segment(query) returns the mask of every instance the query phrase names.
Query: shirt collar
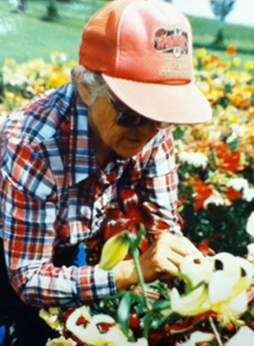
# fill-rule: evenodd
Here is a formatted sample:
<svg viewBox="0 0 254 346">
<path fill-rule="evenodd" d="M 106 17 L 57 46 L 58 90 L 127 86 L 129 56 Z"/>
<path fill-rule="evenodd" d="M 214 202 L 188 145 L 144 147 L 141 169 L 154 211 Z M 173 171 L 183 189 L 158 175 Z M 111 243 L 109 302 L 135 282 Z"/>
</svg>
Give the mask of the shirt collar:
<svg viewBox="0 0 254 346">
<path fill-rule="evenodd" d="M 71 103 L 70 114 L 70 130 L 69 151 L 70 185 L 74 185 L 85 179 L 96 172 L 96 162 L 95 151 L 92 144 L 91 131 L 88 124 L 88 112 L 87 107 L 82 101 L 75 91 L 73 92 Z"/>
<path fill-rule="evenodd" d="M 77 92 L 73 90 L 73 94 L 71 103 L 70 122 L 69 158 L 70 176 L 69 181 L 71 185 L 75 185 L 93 174 L 95 174 L 97 169 L 95 150 L 93 144 L 93 135 L 88 123 L 88 111 L 87 107 L 81 99 Z M 118 171 L 117 176 L 118 178 L 123 171 L 124 167 L 131 161 L 136 162 L 136 156 L 130 159 L 126 159 L 118 155 L 113 161 L 108 163 L 103 172 L 108 176 Z"/>
</svg>

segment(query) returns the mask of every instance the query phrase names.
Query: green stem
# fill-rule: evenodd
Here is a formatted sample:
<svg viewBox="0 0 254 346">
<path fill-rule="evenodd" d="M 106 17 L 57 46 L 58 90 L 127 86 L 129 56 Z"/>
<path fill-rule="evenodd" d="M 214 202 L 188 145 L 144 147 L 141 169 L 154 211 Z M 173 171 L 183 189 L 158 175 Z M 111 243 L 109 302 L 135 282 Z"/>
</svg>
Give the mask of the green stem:
<svg viewBox="0 0 254 346">
<path fill-rule="evenodd" d="M 137 275 L 139 282 L 139 283 L 141 287 L 145 302 L 146 307 L 149 312 L 151 309 L 151 305 L 148 299 L 145 289 L 145 285 L 141 268 L 139 261 L 139 252 L 136 248 L 131 251 L 132 253 L 133 258 Z"/>
<path fill-rule="evenodd" d="M 219 345 L 219 346 L 223 346 L 223 344 L 221 340 L 220 336 L 215 326 L 213 319 L 210 317 L 209 318 L 209 322 L 214 333 L 216 338 Z"/>
<path fill-rule="evenodd" d="M 143 333 L 143 337 L 147 339 L 148 341 L 149 333 L 151 319 L 152 311 L 150 311 L 148 310 L 145 317 L 144 329 Z"/>
</svg>

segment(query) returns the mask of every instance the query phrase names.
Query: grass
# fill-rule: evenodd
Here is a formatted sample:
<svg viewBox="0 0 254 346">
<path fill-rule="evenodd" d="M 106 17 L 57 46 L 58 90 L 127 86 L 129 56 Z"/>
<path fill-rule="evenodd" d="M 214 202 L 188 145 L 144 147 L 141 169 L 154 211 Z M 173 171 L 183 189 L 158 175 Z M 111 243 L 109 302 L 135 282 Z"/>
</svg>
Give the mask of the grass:
<svg viewBox="0 0 254 346">
<path fill-rule="evenodd" d="M 51 22 L 40 20 L 46 13 L 46 7 L 47 1 L 36 1 L 28 2 L 28 7 L 26 13 L 14 13 L 9 3 L 6 1 L 0 3 L 0 18 L 4 18 L 10 23 L 14 25 L 14 30 L 10 31 L 7 35 L 0 35 L 0 45 L 3 49 L 0 49 L 0 64 L 2 64 L 6 58 L 13 58 L 19 62 L 23 62 L 33 58 L 42 58 L 49 60 L 51 51 L 59 51 L 68 53 L 69 59 L 78 60 L 78 49 L 81 37 L 82 30 L 85 25 L 91 16 L 106 1 L 87 1 L 85 6 L 65 3 L 58 4 L 60 17 L 56 22 Z"/>
<path fill-rule="evenodd" d="M 92 14 L 96 12 L 107 1 L 103 0 L 88 0 L 81 2 L 59 3 L 58 1 L 57 6 L 60 17 L 56 22 L 48 22 L 40 19 L 46 15 L 47 0 L 35 1 L 27 1 L 28 5 L 27 9 L 25 13 L 14 13 L 13 9 L 7 0 L 0 1 L 0 28 L 2 21 L 15 28 L 5 35 L 0 35 L 0 66 L 6 58 L 13 58 L 19 62 L 23 62 L 31 59 L 42 58 L 49 62 L 50 58 L 51 51 L 59 51 L 67 53 L 69 60 L 78 60 L 78 49 L 81 37 L 82 30 Z M 219 55 L 223 55 L 226 47 L 232 45 L 236 46 L 239 52 L 238 56 L 244 61 L 249 60 L 253 61 L 254 51 L 254 28 L 232 25 L 201 18 L 189 17 L 192 25 L 194 36 L 194 49 L 205 46 L 209 52 L 215 52 Z M 223 34 L 225 38 L 223 46 L 211 46 L 219 29 L 223 30 Z"/>
<path fill-rule="evenodd" d="M 230 24 L 202 18 L 192 17 L 190 15 L 189 19 L 191 23 L 194 37 L 193 42 L 195 51 L 201 47 L 206 47 L 209 53 L 215 53 L 219 55 L 219 56 L 223 56 L 225 51 L 227 47 L 232 46 L 236 46 L 238 53 L 237 55 L 244 61 L 254 61 L 254 28 L 237 25 Z M 219 30 L 223 32 L 224 39 L 223 44 L 215 46 L 213 43 Z"/>
</svg>

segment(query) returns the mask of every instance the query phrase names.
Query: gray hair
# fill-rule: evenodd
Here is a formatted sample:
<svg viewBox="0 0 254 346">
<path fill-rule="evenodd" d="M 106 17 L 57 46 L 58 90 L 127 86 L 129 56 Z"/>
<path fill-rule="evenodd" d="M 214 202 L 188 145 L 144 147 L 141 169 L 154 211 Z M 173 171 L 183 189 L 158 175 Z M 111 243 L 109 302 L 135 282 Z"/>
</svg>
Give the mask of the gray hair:
<svg viewBox="0 0 254 346">
<path fill-rule="evenodd" d="M 96 98 L 106 93 L 107 91 L 107 87 L 100 73 L 94 72 L 86 69 L 85 67 L 79 65 L 74 67 L 71 71 L 71 78 L 74 89 L 78 94 L 77 88 L 77 84 L 79 83 L 83 84 L 82 83 L 86 84 L 89 88 L 89 92 L 91 97 L 90 102 L 90 106 L 96 99 Z"/>
</svg>

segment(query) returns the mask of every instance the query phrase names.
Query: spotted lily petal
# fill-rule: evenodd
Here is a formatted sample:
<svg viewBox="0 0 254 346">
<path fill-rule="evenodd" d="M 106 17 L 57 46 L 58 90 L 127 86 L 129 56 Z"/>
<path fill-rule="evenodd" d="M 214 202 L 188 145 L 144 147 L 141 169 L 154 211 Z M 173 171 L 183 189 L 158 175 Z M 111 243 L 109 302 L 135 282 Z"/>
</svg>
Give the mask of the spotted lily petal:
<svg viewBox="0 0 254 346">
<path fill-rule="evenodd" d="M 140 339 L 136 342 L 128 342 L 128 340 L 121 330 L 119 326 L 112 317 L 104 314 L 95 315 L 91 317 L 87 309 L 83 305 L 83 307 L 76 309 L 71 313 L 66 322 L 66 327 L 68 331 L 69 331 L 82 342 L 90 346 L 148 346 L 146 339 Z M 101 323 L 106 323 L 112 325 L 107 332 L 100 332 L 98 325 Z M 84 325 L 77 325 L 77 322 L 80 317 L 84 317 L 84 319 L 89 322 Z"/>
<path fill-rule="evenodd" d="M 220 261 L 222 263 L 223 267 L 223 272 L 227 278 L 228 282 L 229 280 L 232 286 L 237 283 L 237 282 L 241 276 L 241 268 L 239 264 L 235 259 L 235 257 L 231 254 L 224 252 L 223 252 L 214 256 L 214 260 Z"/>
<path fill-rule="evenodd" d="M 253 265 L 243 258 L 239 257 L 235 257 L 236 262 L 243 270 L 245 275 L 243 276 L 246 277 L 247 283 L 249 286 L 252 282 L 254 273 L 254 269 Z"/>
</svg>

